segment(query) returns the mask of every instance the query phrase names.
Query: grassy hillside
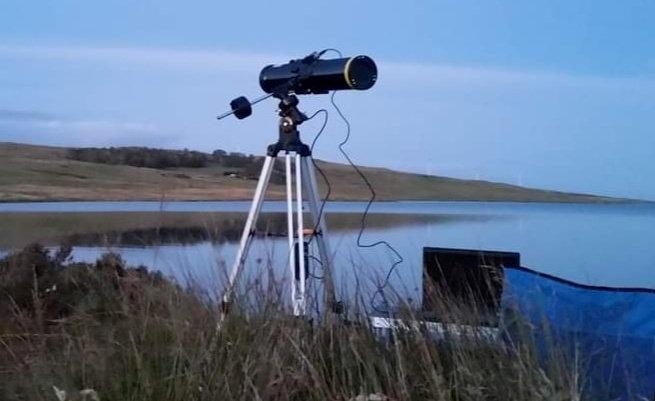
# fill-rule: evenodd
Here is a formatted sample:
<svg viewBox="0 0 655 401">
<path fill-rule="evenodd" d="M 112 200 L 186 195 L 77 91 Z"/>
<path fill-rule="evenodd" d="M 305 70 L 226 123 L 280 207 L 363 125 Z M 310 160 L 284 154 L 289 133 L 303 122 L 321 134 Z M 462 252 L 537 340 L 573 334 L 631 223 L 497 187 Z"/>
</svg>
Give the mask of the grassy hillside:
<svg viewBox="0 0 655 401">
<path fill-rule="evenodd" d="M 198 168 L 183 168 L 161 169 L 84 162 L 68 159 L 69 149 L 65 148 L 8 143 L 0 143 L 0 201 L 122 200 L 242 200 L 251 198 L 257 180 L 225 176 L 226 167 L 214 164 Z M 363 167 L 363 170 L 377 191 L 379 200 L 430 200 L 580 202 L 613 202 L 614 198 L 540 190 L 493 182 L 456 179 L 399 172 L 387 169 Z M 334 163 L 319 161 L 319 165 L 326 173 L 332 185 L 331 200 L 367 200 L 370 195 L 360 178 L 350 166 Z M 273 184 L 269 190 L 269 198 L 284 198 L 284 185 Z M 322 179 L 318 176 L 321 187 L 325 190 Z"/>
</svg>

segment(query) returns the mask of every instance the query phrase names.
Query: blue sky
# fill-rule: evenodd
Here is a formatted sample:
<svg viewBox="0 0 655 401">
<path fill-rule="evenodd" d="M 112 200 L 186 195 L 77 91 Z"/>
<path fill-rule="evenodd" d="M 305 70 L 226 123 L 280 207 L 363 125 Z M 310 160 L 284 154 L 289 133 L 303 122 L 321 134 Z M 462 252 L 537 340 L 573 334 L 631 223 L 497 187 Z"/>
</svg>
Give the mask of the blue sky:
<svg viewBox="0 0 655 401">
<path fill-rule="evenodd" d="M 495 180 L 545 188 L 655 199 L 655 1 L 432 1 L 228 2 L 206 1 L 45 1 L 35 2 L 4 0 L 0 12 L 0 140 L 62 145 L 140 145 L 211 150 L 217 148 L 260 154 L 276 136 L 275 103 L 260 104 L 248 120 L 213 120 L 235 95 L 259 96 L 257 77 L 262 66 L 285 61 L 325 47 L 337 47 L 347 54 L 369 54 L 379 63 L 379 83 L 368 92 L 342 92 L 337 97 L 353 124 L 353 137 L 347 148 L 358 163 L 449 176 Z M 345 133 L 334 113 L 316 151 L 316 157 L 340 161 L 336 146 Z M 327 96 L 302 97 L 301 102 L 307 112 L 330 105 Z M 304 137 L 310 139 L 320 124 L 316 120 L 302 125 Z"/>
</svg>

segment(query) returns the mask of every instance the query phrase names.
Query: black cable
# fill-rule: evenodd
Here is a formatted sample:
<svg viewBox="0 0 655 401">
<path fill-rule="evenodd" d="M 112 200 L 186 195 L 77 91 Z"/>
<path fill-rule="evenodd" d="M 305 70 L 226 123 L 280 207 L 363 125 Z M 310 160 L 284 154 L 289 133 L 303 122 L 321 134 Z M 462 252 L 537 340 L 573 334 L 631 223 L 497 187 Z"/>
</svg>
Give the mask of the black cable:
<svg viewBox="0 0 655 401">
<path fill-rule="evenodd" d="M 359 233 L 357 239 L 357 246 L 361 248 L 371 248 L 383 245 L 397 257 L 389 269 L 382 284 L 378 285 L 377 289 L 370 300 L 371 306 L 376 312 L 383 312 L 376 307 L 375 302 L 376 298 L 380 295 L 384 295 L 384 290 L 389 284 L 390 279 L 396 267 L 404 261 L 402 255 L 389 243 L 383 240 L 367 244 L 362 244 L 362 237 L 366 226 L 366 222 L 369 211 L 377 195 L 372 185 L 366 176 L 353 162 L 343 147 L 349 142 L 351 131 L 351 127 L 349 122 L 336 103 L 334 99 L 337 91 L 333 91 L 331 95 L 330 100 L 332 105 L 346 125 L 347 130 L 345 139 L 338 146 L 339 150 L 353 168 L 362 179 L 371 193 L 371 197 L 368 202 L 362 215 Z M 312 157 L 312 162 L 314 166 L 320 173 L 327 187 L 327 192 L 319 211 L 319 216 L 311 236 L 308 241 L 310 244 L 317 230 L 323 215 L 324 208 L 331 194 L 332 190 L 331 185 L 327 176 Z M 324 108 L 314 113 L 309 119 L 314 118 L 319 112 L 325 112 L 325 118 L 324 123 L 312 142 L 310 149 L 313 152 L 316 142 L 324 131 L 328 121 L 329 113 Z M 337 49 L 331 48 L 326 48 L 319 52 L 318 57 L 329 51 L 335 52 L 339 57 L 343 57 L 342 53 Z M 309 255 L 312 259 L 318 261 L 316 257 Z M 312 274 L 313 277 L 318 278 Z"/>
<path fill-rule="evenodd" d="M 326 204 L 329 199 L 332 192 L 331 184 L 327 176 L 312 156 L 311 160 L 314 167 L 319 173 L 325 183 L 327 189 L 326 194 L 322 202 L 319 210 L 318 217 L 311 235 L 308 240 L 308 244 L 312 244 L 311 243 L 319 227 L 324 211 Z M 329 118 L 329 112 L 325 109 L 320 109 L 313 114 L 308 120 L 314 118 L 318 113 L 323 112 L 325 113 L 325 118 L 322 126 L 312 141 L 310 148 L 310 152 L 313 153 L 315 146 L 325 129 Z M 342 54 L 338 49 L 330 48 L 326 48 L 317 53 L 319 58 L 328 51 L 336 52 L 342 58 Z"/>
<path fill-rule="evenodd" d="M 314 223 L 314 227 L 307 241 L 308 246 L 310 246 L 316 234 L 321 222 L 326 204 L 329 199 L 332 192 L 332 186 L 327 176 L 317 163 L 313 157 L 309 157 L 314 167 L 319 173 L 324 181 L 327 189 L 326 194 L 320 206 L 317 220 Z M 314 118 L 320 113 L 324 113 L 325 117 L 322 125 L 312 141 L 310 148 L 310 152 L 312 155 L 316 144 L 323 133 L 327 125 L 329 117 L 329 111 L 323 108 L 318 110 L 306 119 L 306 122 Z M 319 59 L 325 52 L 332 51 L 342 57 L 342 53 L 337 49 L 331 48 L 326 48 L 317 53 Z M 319 262 L 323 269 L 323 264 L 319 259 L 312 255 L 308 256 L 313 260 Z M 312 273 L 308 274 L 315 279 L 323 280 L 324 276 L 317 276 Z"/>
<path fill-rule="evenodd" d="M 313 157 L 311 157 L 312 164 L 322 177 L 326 185 L 327 189 L 326 195 L 323 200 L 319 209 L 318 218 L 315 224 L 311 234 L 308 240 L 308 245 L 311 243 L 319 227 L 323 214 L 325 206 L 330 196 L 332 191 L 331 184 L 325 173 L 318 165 Z M 325 114 L 325 117 L 322 125 L 318 132 L 312 141 L 310 148 L 310 152 L 313 154 L 314 147 L 327 126 L 329 115 L 328 111 L 325 109 L 320 109 L 313 114 L 308 120 L 312 119 L 317 115 L 322 112 Z"/>
<path fill-rule="evenodd" d="M 329 51 L 331 51 L 335 53 L 341 58 L 343 58 L 343 56 L 340 50 L 333 48 L 326 48 L 319 52 L 319 57 L 323 55 L 325 53 Z"/>
<path fill-rule="evenodd" d="M 313 278 L 319 280 L 323 280 L 324 278 L 324 276 L 318 276 L 308 270 L 308 275 Z M 321 260 L 313 255 L 308 255 L 308 258 L 313 260 L 317 262 L 323 267 L 323 264 Z"/>
<path fill-rule="evenodd" d="M 319 211 L 318 217 L 311 235 L 307 243 L 310 244 L 320 224 L 323 214 L 325 206 L 330 197 L 332 190 L 331 184 L 327 176 L 317 163 L 315 159 L 312 156 L 311 160 L 314 167 L 322 177 L 327 188 L 326 194 L 321 204 Z M 329 119 L 329 112 L 325 109 L 320 109 L 312 115 L 309 119 L 313 118 L 320 112 L 325 112 L 325 118 L 321 128 L 312 141 L 310 148 L 310 151 L 313 155 L 314 148 L 318 140 L 324 131 Z M 332 51 L 339 55 L 339 57 L 343 57 L 341 52 L 337 49 L 333 48 L 327 48 L 322 50 L 318 54 L 319 58 L 327 52 Z"/>
<path fill-rule="evenodd" d="M 360 228 L 357 239 L 357 246 L 361 248 L 372 248 L 378 246 L 383 245 L 395 255 L 397 259 L 393 263 L 387 273 L 383 282 L 377 289 L 370 300 L 371 306 L 376 312 L 386 312 L 378 309 L 375 304 L 375 301 L 378 296 L 383 294 L 384 289 L 388 286 L 390 278 L 396 267 L 404 261 L 402 255 L 390 244 L 386 241 L 382 240 L 367 244 L 363 244 L 361 240 L 365 229 L 367 216 L 371 207 L 377 196 L 377 195 L 372 185 L 366 176 L 353 162 L 343 147 L 349 141 L 351 132 L 351 127 L 348 120 L 334 101 L 336 91 L 333 91 L 330 100 L 332 105 L 346 125 L 347 130 L 345 139 L 338 145 L 339 150 L 353 168 L 362 179 L 371 193 L 371 197 L 368 202 L 362 215 Z"/>
<path fill-rule="evenodd" d="M 308 121 L 314 118 L 320 113 L 325 113 L 326 117 L 325 116 L 325 120 L 321 128 L 317 134 L 317 136 L 321 134 L 325 127 L 327 123 L 327 115 L 328 113 L 326 109 L 322 108 L 323 109 L 320 109 L 315 112 L 304 121 Z"/>
</svg>

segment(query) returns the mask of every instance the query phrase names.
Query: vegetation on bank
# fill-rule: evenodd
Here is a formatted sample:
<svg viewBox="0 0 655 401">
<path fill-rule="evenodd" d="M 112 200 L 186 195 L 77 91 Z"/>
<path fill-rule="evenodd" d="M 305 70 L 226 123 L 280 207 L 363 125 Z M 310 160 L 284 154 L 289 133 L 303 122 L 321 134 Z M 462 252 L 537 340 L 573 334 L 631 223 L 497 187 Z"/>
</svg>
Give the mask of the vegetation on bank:
<svg viewBox="0 0 655 401">
<path fill-rule="evenodd" d="M 72 148 L 68 150 L 68 158 L 85 162 L 118 165 L 123 165 L 161 169 L 178 168 L 182 167 L 195 168 L 205 167 L 211 164 L 218 164 L 226 167 L 241 168 L 247 168 L 254 164 L 258 164 L 264 158 L 251 155 L 247 155 L 237 152 L 228 152 L 218 149 L 209 154 L 204 152 L 194 151 L 186 149 L 182 150 L 177 150 L 141 147 L 110 147 L 102 148 L 89 147 L 85 148 Z"/>
<path fill-rule="evenodd" d="M 480 341 L 436 342 L 422 331 L 399 332 L 386 339 L 375 336 L 367 326 L 365 317 L 350 310 L 350 324 L 319 319 L 312 324 L 286 317 L 282 302 L 269 292 L 265 292 L 261 302 L 231 313 L 221 330 L 217 330 L 217 309 L 210 298 L 197 289 L 183 287 L 142 267 L 129 267 L 116 255 L 106 255 L 92 265 L 70 261 L 70 249 L 49 251 L 38 245 L 32 245 L 0 260 L 0 391 L 0 400 L 56 400 L 56 391 L 67 399 L 138 400 L 519 400 L 580 400 L 575 365 L 559 355 L 540 362 L 530 341 L 517 338 L 502 345 Z"/>
<path fill-rule="evenodd" d="M 178 167 L 189 167 L 194 168 L 201 167 L 205 167 L 212 158 L 209 154 L 186 149 L 182 150 L 170 150 L 141 147 L 120 147 L 98 148 L 89 147 L 91 148 L 73 148 L 69 150 L 68 155 L 70 159 L 87 162 L 120 165 L 127 165 L 137 167 L 144 167 L 160 169 Z"/>
<path fill-rule="evenodd" d="M 217 167 L 224 168 L 226 176 L 254 180 L 258 179 L 265 158 L 236 152 L 229 152 L 219 149 L 215 150 L 211 154 L 187 149 L 181 150 L 176 150 L 141 147 L 110 147 L 108 148 L 73 148 L 68 150 L 68 158 L 84 162 L 161 169 Z M 284 168 L 281 161 L 276 161 L 271 179 L 273 183 L 284 184 Z"/>
</svg>

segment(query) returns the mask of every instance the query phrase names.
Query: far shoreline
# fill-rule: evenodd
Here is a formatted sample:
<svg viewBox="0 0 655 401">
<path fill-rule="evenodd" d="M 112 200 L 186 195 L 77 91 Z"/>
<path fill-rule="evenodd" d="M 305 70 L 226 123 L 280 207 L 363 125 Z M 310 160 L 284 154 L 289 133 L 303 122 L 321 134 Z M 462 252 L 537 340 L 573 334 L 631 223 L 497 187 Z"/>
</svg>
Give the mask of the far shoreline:
<svg viewBox="0 0 655 401">
<path fill-rule="evenodd" d="M 378 204 L 405 203 L 492 203 L 497 204 L 501 203 L 514 204 L 559 204 L 582 205 L 603 205 L 648 204 L 653 204 L 655 201 L 649 200 L 622 198 L 603 198 L 596 200 L 511 200 L 487 199 L 391 199 L 375 200 L 371 203 Z M 0 200 L 0 204 L 39 204 L 52 203 L 56 204 L 71 203 L 147 203 L 154 204 L 179 202 L 184 203 L 247 202 L 251 202 L 253 198 L 217 199 L 176 199 L 156 200 L 147 198 L 139 199 L 108 199 L 104 200 L 96 199 L 62 199 L 35 199 L 31 200 L 11 199 L 6 199 Z M 350 199 L 328 199 L 328 203 L 336 202 L 343 203 L 362 203 L 366 204 L 370 200 Z M 265 199 L 265 202 L 284 202 L 286 199 L 278 198 Z"/>
</svg>

